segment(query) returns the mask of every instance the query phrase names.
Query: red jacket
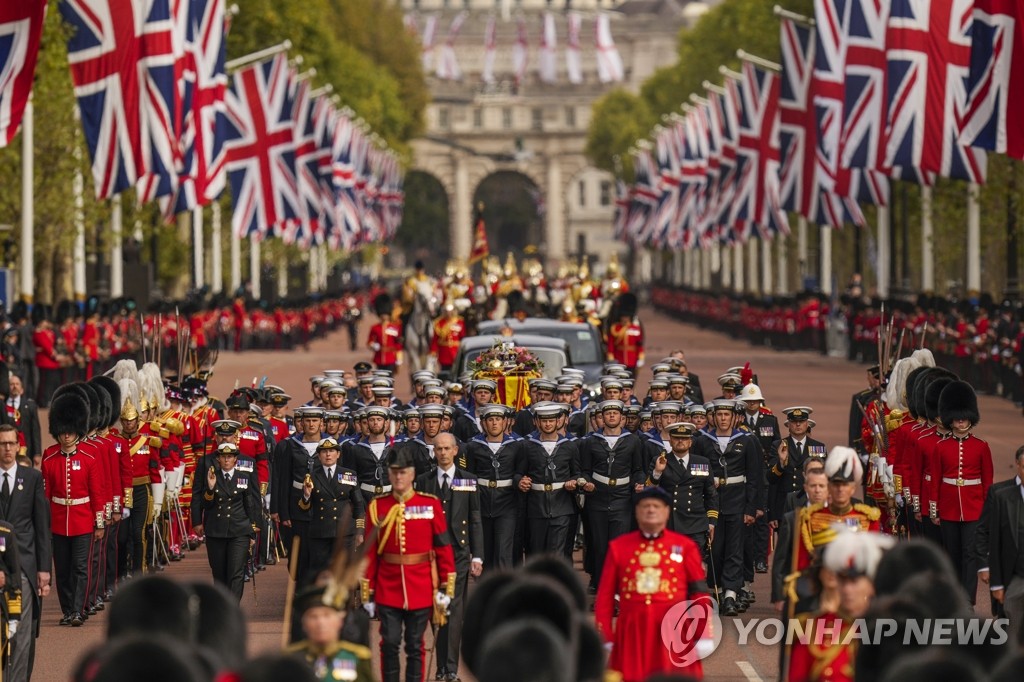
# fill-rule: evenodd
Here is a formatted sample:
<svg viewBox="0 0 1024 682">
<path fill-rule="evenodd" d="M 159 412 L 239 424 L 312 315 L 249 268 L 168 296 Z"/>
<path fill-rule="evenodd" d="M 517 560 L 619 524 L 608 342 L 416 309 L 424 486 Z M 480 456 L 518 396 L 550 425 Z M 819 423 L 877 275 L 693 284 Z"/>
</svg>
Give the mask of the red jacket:
<svg viewBox="0 0 1024 682">
<path fill-rule="evenodd" d="M 35 360 L 37 367 L 41 370 L 50 370 L 59 369 L 60 365 L 57 358 L 56 347 L 56 333 L 51 329 L 37 329 L 33 335 L 33 343 L 36 353 Z"/>
<path fill-rule="evenodd" d="M 454 363 L 461 341 L 466 335 L 465 321 L 460 317 L 450 318 L 444 317 L 434 322 L 434 333 L 431 342 L 431 353 L 437 356 L 439 364 L 443 367 L 449 367 Z"/>
<path fill-rule="evenodd" d="M 987 443 L 972 434 L 962 438 L 951 436 L 941 440 L 935 445 L 934 452 L 929 517 L 951 522 L 976 521 L 980 518 L 982 508 L 993 479 L 993 466 L 991 452 Z"/>
<path fill-rule="evenodd" d="M 608 358 L 633 369 L 644 356 L 644 338 L 642 328 L 636 323 L 621 324 L 617 322 L 611 325 L 606 340 Z"/>
<path fill-rule="evenodd" d="M 131 470 L 132 481 L 133 485 L 147 485 L 161 482 L 159 455 L 159 437 L 140 432 L 127 441 Z"/>
<path fill-rule="evenodd" d="M 390 321 L 377 323 L 370 328 L 367 342 L 368 346 L 375 343 L 381 347 L 374 351 L 373 362 L 378 366 L 389 366 L 397 363 L 398 355 L 403 349 L 402 340 L 402 329 L 399 323 Z"/>
<path fill-rule="evenodd" d="M 46 496 L 49 501 L 52 533 L 61 536 L 75 536 L 88 534 L 104 526 L 105 495 L 101 481 L 101 463 L 89 452 L 79 446 L 70 454 L 62 453 L 58 444 L 53 444 L 44 451 L 41 468 Z"/>
<path fill-rule="evenodd" d="M 366 533 L 379 526 L 373 545 L 367 552 L 366 586 L 371 594 L 364 594 L 365 598 L 383 606 L 411 610 L 431 608 L 436 590 L 445 590 L 450 595 L 454 594 L 455 570 L 453 550 L 448 542 L 447 526 L 441 502 L 437 497 L 413 490 L 403 505 L 393 494 L 382 495 L 372 500 L 368 506 L 366 517 Z M 432 565 L 436 560 L 438 584 L 433 584 Z"/>
<path fill-rule="evenodd" d="M 269 482 L 269 463 L 265 437 L 262 431 L 247 425 L 240 431 L 238 443 L 239 450 L 241 454 L 254 460 L 256 467 L 256 474 L 261 486 L 261 494 L 265 494 L 265 487 Z"/>
<path fill-rule="evenodd" d="M 638 530 L 619 536 L 610 542 L 595 602 L 595 621 L 602 638 L 613 643 L 608 669 L 620 672 L 625 682 L 638 682 L 655 673 L 679 673 L 701 678 L 702 671 L 699 660 L 679 669 L 674 665 L 669 648 L 662 643 L 662 622 L 669 610 L 679 602 L 707 594 L 701 549 L 688 537 L 666 529 L 659 537 L 648 541 Z M 695 634 L 697 639 L 711 636 L 711 631 L 700 628 Z M 618 619 L 613 630 L 613 615 L 617 604 L 619 608 Z"/>
</svg>

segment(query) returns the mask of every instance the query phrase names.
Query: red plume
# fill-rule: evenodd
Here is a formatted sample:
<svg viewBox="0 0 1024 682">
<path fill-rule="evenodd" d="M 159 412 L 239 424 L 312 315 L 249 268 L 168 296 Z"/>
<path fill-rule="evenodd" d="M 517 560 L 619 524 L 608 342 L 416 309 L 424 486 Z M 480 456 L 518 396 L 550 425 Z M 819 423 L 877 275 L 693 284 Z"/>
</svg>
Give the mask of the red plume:
<svg viewBox="0 0 1024 682">
<path fill-rule="evenodd" d="M 754 374 L 750 366 L 750 362 L 746 362 L 740 374 L 741 380 L 741 385 L 745 386 L 746 385 L 752 383 Z"/>
</svg>

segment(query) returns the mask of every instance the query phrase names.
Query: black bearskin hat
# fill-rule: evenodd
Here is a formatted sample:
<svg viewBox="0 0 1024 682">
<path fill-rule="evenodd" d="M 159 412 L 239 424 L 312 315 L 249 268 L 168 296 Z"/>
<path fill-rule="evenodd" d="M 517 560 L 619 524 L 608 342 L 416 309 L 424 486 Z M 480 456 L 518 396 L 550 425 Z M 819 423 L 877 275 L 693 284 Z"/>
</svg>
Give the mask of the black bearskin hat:
<svg viewBox="0 0 1024 682">
<path fill-rule="evenodd" d="M 110 400 L 110 409 L 105 423 L 100 425 L 108 428 L 114 426 L 120 419 L 121 393 L 118 383 L 108 376 L 102 375 L 98 375 L 89 381 L 98 392 L 105 391 Z"/>
<path fill-rule="evenodd" d="M 373 299 L 373 307 L 375 312 L 378 316 L 389 315 L 392 313 L 393 303 L 390 294 L 386 293 L 381 293 Z"/>
<path fill-rule="evenodd" d="M 31 310 L 31 321 L 34 326 L 38 326 L 44 321 L 49 321 L 51 316 L 50 308 L 44 304 L 34 304 Z"/>
<path fill-rule="evenodd" d="M 956 379 L 941 376 L 932 380 L 929 384 L 925 394 L 925 416 L 930 421 L 938 421 L 940 417 L 939 408 L 939 402 L 942 391 L 951 383 Z"/>
<path fill-rule="evenodd" d="M 508 310 L 510 314 L 526 310 L 526 301 L 522 291 L 514 290 L 509 292 L 506 298 L 507 302 Z"/>
<path fill-rule="evenodd" d="M 905 383 L 905 402 L 912 417 L 916 418 L 923 415 L 923 405 L 916 400 L 917 393 L 916 388 L 917 384 L 923 381 L 931 367 L 924 366 L 913 369 L 907 376 Z"/>
<path fill-rule="evenodd" d="M 69 392 L 54 399 L 51 404 L 49 416 L 49 432 L 55 439 L 62 433 L 74 433 L 81 437 L 89 431 L 89 424 L 90 412 L 88 403 L 74 392 Z"/>
<path fill-rule="evenodd" d="M 964 419 L 969 421 L 972 427 L 977 424 L 980 419 L 976 394 L 969 383 L 961 381 L 953 381 L 944 388 L 939 398 L 938 406 L 940 419 L 945 427 L 951 429 L 954 421 Z"/>
<path fill-rule="evenodd" d="M 618 317 L 633 317 L 637 314 L 638 302 L 637 297 L 628 291 L 619 295 L 617 301 Z"/>
</svg>

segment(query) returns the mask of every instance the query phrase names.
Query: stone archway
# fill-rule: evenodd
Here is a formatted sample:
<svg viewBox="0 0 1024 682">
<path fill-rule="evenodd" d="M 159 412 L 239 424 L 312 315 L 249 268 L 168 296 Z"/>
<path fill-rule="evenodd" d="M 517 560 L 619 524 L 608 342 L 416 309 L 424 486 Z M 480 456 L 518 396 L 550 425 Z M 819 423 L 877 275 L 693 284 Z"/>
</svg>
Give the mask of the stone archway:
<svg viewBox="0 0 1024 682">
<path fill-rule="evenodd" d="M 474 193 L 472 204 L 475 208 L 482 203 L 484 207 L 484 217 L 491 253 L 500 256 L 507 252 L 513 252 L 518 256 L 528 250 L 535 251 L 542 248 L 544 243 L 545 193 L 528 175 L 515 170 L 497 170 L 487 175 L 479 182 Z"/>
<path fill-rule="evenodd" d="M 423 261 L 429 271 L 439 272 L 450 257 L 450 203 L 448 193 L 441 179 L 434 174 L 421 170 L 410 170 L 406 175 L 404 185 L 404 205 L 403 220 L 393 244 L 405 250 L 406 262 Z"/>
</svg>

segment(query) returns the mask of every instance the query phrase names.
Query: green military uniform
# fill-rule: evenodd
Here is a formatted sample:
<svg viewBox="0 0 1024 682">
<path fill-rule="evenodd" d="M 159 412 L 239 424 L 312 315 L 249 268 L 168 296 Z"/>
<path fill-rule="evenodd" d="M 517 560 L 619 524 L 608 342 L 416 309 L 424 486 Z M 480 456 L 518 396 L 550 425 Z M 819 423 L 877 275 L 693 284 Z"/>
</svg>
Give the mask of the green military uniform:
<svg viewBox="0 0 1024 682">
<path fill-rule="evenodd" d="M 316 679 L 322 682 L 332 681 L 353 682 L 374 682 L 371 664 L 371 653 L 369 648 L 343 641 L 337 641 L 323 649 L 308 641 L 304 640 L 290 646 L 287 651 L 302 657 L 311 668 Z"/>
</svg>

